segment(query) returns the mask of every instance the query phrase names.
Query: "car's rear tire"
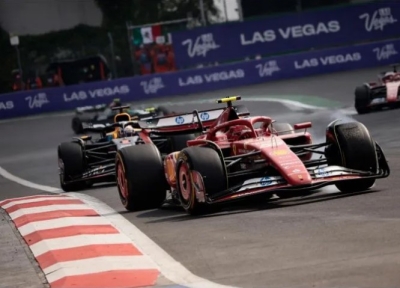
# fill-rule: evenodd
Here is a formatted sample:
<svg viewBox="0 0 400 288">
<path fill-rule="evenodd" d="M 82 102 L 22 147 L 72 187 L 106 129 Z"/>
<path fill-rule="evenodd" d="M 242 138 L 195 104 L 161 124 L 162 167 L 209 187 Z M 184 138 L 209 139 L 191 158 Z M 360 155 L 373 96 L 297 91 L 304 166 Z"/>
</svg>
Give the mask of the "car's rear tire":
<svg viewBox="0 0 400 288">
<path fill-rule="evenodd" d="M 136 211 L 159 208 L 165 200 L 166 196 L 166 191 L 168 187 L 165 176 L 162 159 L 160 153 L 155 145 L 151 144 L 144 144 L 140 145 L 126 147 L 119 150 L 116 157 L 116 177 L 119 195 L 122 203 L 127 210 L 132 211 Z"/>
<path fill-rule="evenodd" d="M 185 134 L 183 135 L 176 135 L 172 136 L 169 138 L 170 140 L 172 151 L 170 152 L 180 151 L 187 147 L 187 142 L 196 138 L 197 137 L 193 134 Z"/>
<path fill-rule="evenodd" d="M 61 143 L 58 147 L 58 156 L 60 171 L 60 185 L 62 189 L 66 192 L 77 191 L 87 188 L 87 184 L 84 182 L 79 182 L 67 183 L 72 177 L 81 175 L 85 172 L 85 167 L 82 147 L 78 143 L 72 142 Z"/>
<path fill-rule="evenodd" d="M 163 154 L 169 154 L 173 152 L 181 151 L 183 149 L 187 147 L 187 142 L 196 138 L 196 134 L 184 134 L 182 135 L 175 135 L 167 137 L 167 141 L 159 147 L 160 153 Z"/>
<path fill-rule="evenodd" d="M 370 104 L 371 100 L 371 89 L 366 85 L 361 85 L 363 86 L 358 86 L 355 91 L 355 108 L 358 114 L 365 114 L 369 112 L 370 112 L 370 108 L 367 106 Z"/>
<path fill-rule="evenodd" d="M 177 186 L 178 196 L 182 206 L 186 212 L 192 215 L 197 215 L 206 213 L 210 211 L 210 206 L 203 202 L 199 202 L 196 196 L 195 187 L 203 187 L 206 194 L 210 196 L 227 189 L 227 180 L 226 169 L 222 160 L 219 155 L 214 149 L 203 147 L 187 147 L 178 154 L 176 173 L 177 177 Z"/>
<path fill-rule="evenodd" d="M 325 154 L 329 165 L 337 165 L 352 169 L 367 171 L 376 172 L 378 167 L 378 161 L 374 142 L 365 126 L 358 122 L 354 122 L 350 123 L 346 123 L 333 126 L 332 131 L 334 135 L 327 137 L 327 141 L 331 143 L 325 150 Z M 375 181 L 372 177 L 367 179 L 348 180 L 337 183 L 336 186 L 341 192 L 355 192 L 367 190 L 372 187 Z"/>
<path fill-rule="evenodd" d="M 73 130 L 75 134 L 82 134 L 83 132 L 83 127 L 81 119 L 79 117 L 75 116 L 72 120 L 72 125 L 71 123 L 72 129 Z"/>
</svg>

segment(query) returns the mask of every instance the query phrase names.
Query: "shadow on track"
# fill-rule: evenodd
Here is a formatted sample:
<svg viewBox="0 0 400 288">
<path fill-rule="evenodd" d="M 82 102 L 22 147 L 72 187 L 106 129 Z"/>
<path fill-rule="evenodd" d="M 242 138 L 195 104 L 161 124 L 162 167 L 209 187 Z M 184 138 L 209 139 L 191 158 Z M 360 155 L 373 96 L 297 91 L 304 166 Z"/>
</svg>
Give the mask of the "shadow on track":
<svg viewBox="0 0 400 288">
<path fill-rule="evenodd" d="M 327 194 L 320 194 L 317 192 L 310 196 L 287 199 L 276 199 L 266 200 L 265 202 L 255 201 L 251 199 L 247 199 L 230 205 L 229 204 L 218 208 L 216 212 L 200 216 L 195 216 L 195 217 L 188 215 L 179 207 L 172 207 L 168 206 L 157 210 L 146 211 L 137 215 L 138 218 L 163 218 L 161 219 L 147 221 L 146 224 L 168 222 L 177 222 L 191 220 L 196 220 L 204 218 L 210 218 L 214 217 L 238 214 L 275 209 L 304 205 L 332 200 L 358 196 L 371 193 L 382 192 L 382 190 L 371 189 L 371 190 L 364 191 L 353 193 L 344 193 L 340 192 Z"/>
</svg>

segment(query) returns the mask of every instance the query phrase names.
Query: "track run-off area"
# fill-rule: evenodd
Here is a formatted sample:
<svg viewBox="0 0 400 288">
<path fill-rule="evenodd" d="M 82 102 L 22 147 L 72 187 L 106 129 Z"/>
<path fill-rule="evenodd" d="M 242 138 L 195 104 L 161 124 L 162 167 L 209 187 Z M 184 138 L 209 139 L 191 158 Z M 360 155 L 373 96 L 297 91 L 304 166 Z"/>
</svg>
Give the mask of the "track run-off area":
<svg viewBox="0 0 400 288">
<path fill-rule="evenodd" d="M 347 121 L 359 121 L 365 124 L 374 138 L 383 148 L 392 171 L 388 179 L 377 180 L 373 189 L 362 193 L 344 194 L 332 187 L 321 189 L 319 193 L 306 197 L 260 203 L 242 203 L 224 208 L 221 212 L 201 217 L 190 217 L 179 209 L 166 207 L 162 209 L 132 213 L 124 210 L 115 185 L 96 186 L 89 190 L 71 194 L 105 214 L 121 231 L 125 233 L 159 266 L 166 279 L 165 285 L 179 284 L 185 286 L 208 287 L 221 285 L 241 287 L 397 287 L 400 282 L 400 196 L 399 192 L 400 182 L 400 135 L 398 125 L 400 118 L 400 110 L 389 110 L 360 116 L 353 113 L 354 88 L 362 83 L 375 80 L 378 73 L 389 68 L 380 67 L 371 69 L 281 81 L 246 87 L 229 89 L 192 95 L 137 102 L 131 105 L 171 105 L 171 109 L 179 112 L 218 107 L 214 100 L 231 95 L 241 95 L 244 103 L 253 115 L 264 115 L 293 124 L 297 122 L 312 121 L 314 126 L 310 131 L 316 141 L 324 141 L 325 126 L 337 117 Z M 74 136 L 71 129 L 71 112 L 2 121 L 0 127 L 2 138 L 0 142 L 0 200 L 26 196 L 60 193 L 57 163 L 57 145 L 61 142 L 68 141 Z"/>
</svg>

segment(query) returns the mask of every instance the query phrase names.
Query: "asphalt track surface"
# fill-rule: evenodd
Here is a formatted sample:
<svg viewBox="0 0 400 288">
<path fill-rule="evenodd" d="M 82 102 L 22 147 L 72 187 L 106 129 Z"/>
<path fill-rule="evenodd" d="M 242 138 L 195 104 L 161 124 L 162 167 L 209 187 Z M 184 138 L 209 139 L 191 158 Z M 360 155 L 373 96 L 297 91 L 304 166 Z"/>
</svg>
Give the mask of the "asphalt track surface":
<svg viewBox="0 0 400 288">
<path fill-rule="evenodd" d="M 133 213 L 125 212 L 118 197 L 116 187 L 98 187 L 84 192 L 106 203 L 139 228 L 178 261 L 196 275 L 218 283 L 243 287 L 394 287 L 400 284 L 400 198 L 398 189 L 400 182 L 398 175 L 400 167 L 399 161 L 400 131 L 398 127 L 400 110 L 391 110 L 360 116 L 353 116 L 357 120 L 363 122 L 384 149 L 392 171 L 390 178 L 377 181 L 376 186 L 371 191 L 355 194 L 342 194 L 334 188 L 326 188 L 309 197 L 264 203 L 246 203 L 225 208 L 222 212 L 199 218 L 191 218 L 178 209 L 164 209 Z M 56 149 L 60 142 L 67 141 L 73 136 L 70 127 L 70 117 L 56 117 L 0 123 L 0 131 L 3 136 L 0 142 L 0 166 L 17 176 L 39 184 L 58 187 Z M 316 96 L 341 102 L 345 108 L 352 105 L 355 85 L 375 78 L 376 74 L 385 68 L 326 75 L 316 77 L 283 81 L 254 86 L 188 96 L 181 100 L 205 98 L 216 99 L 222 96 L 235 94 L 248 95 L 285 95 L 292 94 Z M 338 110 L 293 112 L 279 103 L 245 102 L 253 115 L 267 115 L 292 123 L 310 120 L 314 122 L 313 134 L 316 140 L 323 140 L 325 126 L 332 120 L 338 117 L 351 121 Z M 2 179 L 0 199 L 44 193 Z M 187 105 L 184 109 L 215 107 L 217 103 L 200 105 Z"/>
</svg>

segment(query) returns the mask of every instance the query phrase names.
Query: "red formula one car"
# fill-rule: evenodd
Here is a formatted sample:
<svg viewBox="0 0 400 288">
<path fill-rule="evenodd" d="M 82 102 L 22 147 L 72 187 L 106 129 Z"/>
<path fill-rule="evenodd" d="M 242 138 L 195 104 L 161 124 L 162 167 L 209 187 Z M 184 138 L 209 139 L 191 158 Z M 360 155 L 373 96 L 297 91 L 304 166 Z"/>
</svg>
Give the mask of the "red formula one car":
<svg viewBox="0 0 400 288">
<path fill-rule="evenodd" d="M 263 194 L 267 197 L 275 194 L 282 198 L 287 198 L 308 195 L 317 189 L 327 185 L 336 185 L 338 189 L 344 192 L 352 192 L 365 190 L 371 187 L 377 178 L 389 177 L 390 170 L 381 147 L 373 140 L 365 126 L 359 122 L 339 124 L 337 120 L 329 124 L 326 131 L 326 142 L 313 144 L 311 135 L 307 131 L 295 132 L 312 127 L 310 122 L 297 124 L 293 127 L 286 123 L 275 123 L 270 117 L 260 116 L 238 115 L 231 102 L 241 97 L 231 97 L 219 100 L 219 103 L 229 103 L 215 121 L 205 123 L 197 111 L 193 111 L 192 121 L 186 125 L 148 128 L 145 124 L 141 126 L 146 133 L 172 133 L 178 129 L 183 133 L 201 132 L 199 136 L 187 142 L 188 147 L 170 154 L 163 158 L 153 144 L 138 145 L 120 149 L 117 154 L 116 163 L 118 188 L 121 200 L 126 209 L 132 211 L 159 207 L 166 198 L 167 191 L 190 214 L 204 213 L 213 204 L 220 203 Z M 313 153 L 320 157 L 313 160 Z"/>
<path fill-rule="evenodd" d="M 355 89 L 355 108 L 358 114 L 364 114 L 374 110 L 381 109 L 385 107 L 398 107 L 400 103 L 400 72 L 397 72 L 397 68 L 398 64 L 393 64 L 393 71 L 389 72 L 383 72 L 378 75 L 378 82 L 365 83 Z"/>
</svg>

